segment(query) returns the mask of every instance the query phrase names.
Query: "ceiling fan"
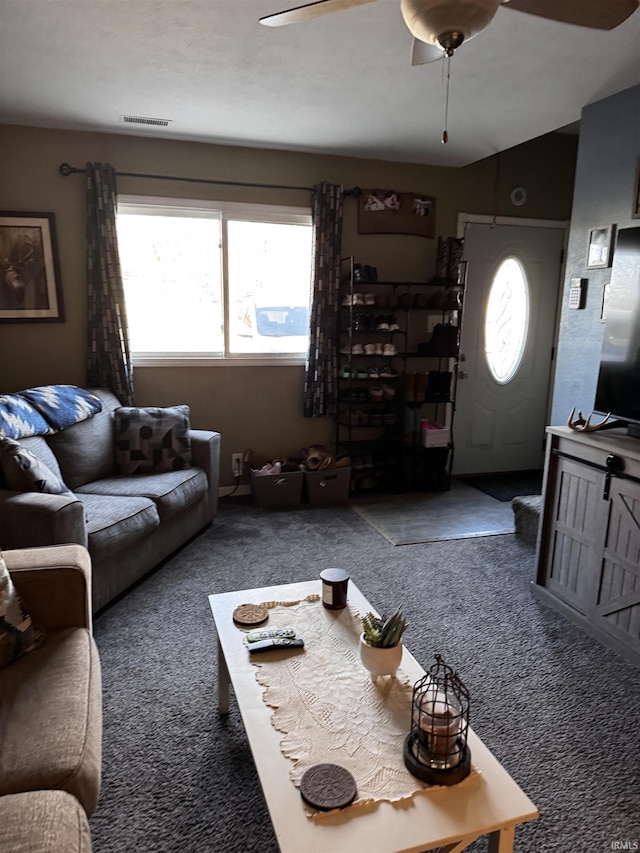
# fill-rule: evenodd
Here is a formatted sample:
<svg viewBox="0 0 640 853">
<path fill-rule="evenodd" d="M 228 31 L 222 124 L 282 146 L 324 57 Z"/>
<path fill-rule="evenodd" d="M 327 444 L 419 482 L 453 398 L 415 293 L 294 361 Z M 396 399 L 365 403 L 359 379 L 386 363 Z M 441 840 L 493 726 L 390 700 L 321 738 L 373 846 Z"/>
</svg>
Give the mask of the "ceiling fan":
<svg viewBox="0 0 640 853">
<path fill-rule="evenodd" d="M 428 63 L 444 56 L 451 56 L 460 45 L 483 31 L 490 23 L 500 6 L 559 22 L 595 29 L 609 30 L 615 28 L 635 12 L 640 4 L 640 0 L 400 0 L 401 10 L 406 26 L 414 37 L 412 64 L 417 65 Z M 318 1 L 260 18 L 260 24 L 276 27 L 302 22 L 331 13 L 370 3 L 376 0 L 319 0 Z"/>
</svg>

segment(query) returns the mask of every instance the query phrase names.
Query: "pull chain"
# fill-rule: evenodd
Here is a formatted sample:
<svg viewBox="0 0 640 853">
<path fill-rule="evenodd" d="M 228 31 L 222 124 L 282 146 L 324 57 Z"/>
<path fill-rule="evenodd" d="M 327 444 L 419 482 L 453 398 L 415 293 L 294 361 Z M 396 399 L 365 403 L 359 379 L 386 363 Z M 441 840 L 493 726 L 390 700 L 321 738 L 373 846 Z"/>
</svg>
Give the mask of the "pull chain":
<svg viewBox="0 0 640 853">
<path fill-rule="evenodd" d="M 447 69 L 446 74 L 446 86 L 445 109 L 444 127 L 441 142 L 445 145 L 448 141 L 448 132 L 447 128 L 448 124 L 449 95 L 450 83 L 450 65 L 452 52 L 447 51 L 446 54 Z"/>
</svg>

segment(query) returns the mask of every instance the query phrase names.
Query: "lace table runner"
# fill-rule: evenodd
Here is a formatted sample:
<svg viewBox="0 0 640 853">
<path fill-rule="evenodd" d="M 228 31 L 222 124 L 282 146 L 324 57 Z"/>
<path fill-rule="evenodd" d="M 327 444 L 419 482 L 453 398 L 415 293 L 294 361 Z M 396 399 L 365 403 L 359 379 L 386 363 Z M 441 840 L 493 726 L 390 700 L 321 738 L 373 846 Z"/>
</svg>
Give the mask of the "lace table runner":
<svg viewBox="0 0 640 853">
<path fill-rule="evenodd" d="M 263 697 L 266 704 L 273 709 L 272 724 L 283 736 L 280 743 L 282 753 L 293 762 L 290 777 L 297 787 L 306 769 L 317 763 L 335 763 L 347 768 L 355 777 L 358 792 L 355 803 L 359 805 L 384 800 L 394 802 L 409 798 L 430 787 L 414 777 L 405 767 L 403 757 L 404 740 L 410 729 L 413 685 L 400 667 L 395 678 L 381 677 L 374 683 L 362 664 L 359 655 L 360 615 L 349 605 L 342 611 L 328 611 L 318 600 L 293 603 L 264 603 L 273 608 L 271 624 L 278 627 L 292 627 L 305 643 L 305 653 L 270 652 L 268 661 L 252 656 L 258 682 L 264 688 Z M 328 814 L 312 812 L 314 817 Z M 474 769 L 466 781 L 478 771 Z"/>
</svg>

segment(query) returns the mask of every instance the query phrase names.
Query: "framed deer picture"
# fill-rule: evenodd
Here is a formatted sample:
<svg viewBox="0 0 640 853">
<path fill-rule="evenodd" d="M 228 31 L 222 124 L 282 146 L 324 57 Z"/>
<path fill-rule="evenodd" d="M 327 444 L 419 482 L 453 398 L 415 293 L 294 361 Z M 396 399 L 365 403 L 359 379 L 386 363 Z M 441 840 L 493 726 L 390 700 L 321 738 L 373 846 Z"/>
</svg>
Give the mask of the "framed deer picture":
<svg viewBox="0 0 640 853">
<path fill-rule="evenodd" d="M 62 294 L 56 240 L 54 213 L 14 212 L 0 212 L 0 322 L 62 322 L 64 318 Z"/>
</svg>

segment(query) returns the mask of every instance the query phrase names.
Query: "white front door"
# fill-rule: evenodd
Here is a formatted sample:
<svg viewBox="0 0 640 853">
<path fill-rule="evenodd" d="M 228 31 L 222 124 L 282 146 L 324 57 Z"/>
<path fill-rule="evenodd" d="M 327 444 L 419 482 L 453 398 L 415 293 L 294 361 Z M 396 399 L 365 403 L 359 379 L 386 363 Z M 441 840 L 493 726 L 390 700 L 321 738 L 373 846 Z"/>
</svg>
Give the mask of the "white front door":
<svg viewBox="0 0 640 853">
<path fill-rule="evenodd" d="M 558 227 L 544 227 L 466 222 L 464 256 L 467 263 L 467 271 L 456 398 L 453 473 L 458 475 L 515 471 L 542 468 L 557 307 L 565 232 L 562 222 Z"/>
</svg>

